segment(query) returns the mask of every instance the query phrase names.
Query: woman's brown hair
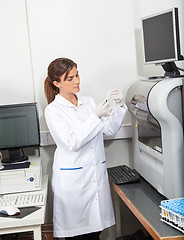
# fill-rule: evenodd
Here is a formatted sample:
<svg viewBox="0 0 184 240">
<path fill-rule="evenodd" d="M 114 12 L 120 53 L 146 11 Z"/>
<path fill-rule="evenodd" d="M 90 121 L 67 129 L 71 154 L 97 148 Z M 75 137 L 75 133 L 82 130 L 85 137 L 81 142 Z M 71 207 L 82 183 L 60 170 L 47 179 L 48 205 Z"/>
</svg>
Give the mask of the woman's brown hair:
<svg viewBox="0 0 184 240">
<path fill-rule="evenodd" d="M 76 67 L 77 69 L 77 64 L 71 60 L 67 58 L 58 58 L 51 62 L 48 67 L 48 75 L 44 82 L 44 89 L 48 104 L 52 102 L 55 98 L 55 94 L 56 96 L 59 92 L 59 88 L 58 88 L 52 83 L 55 81 L 60 82 L 60 79 L 62 75 L 66 73 L 65 78 L 66 79 L 70 71 L 73 67 Z"/>
</svg>

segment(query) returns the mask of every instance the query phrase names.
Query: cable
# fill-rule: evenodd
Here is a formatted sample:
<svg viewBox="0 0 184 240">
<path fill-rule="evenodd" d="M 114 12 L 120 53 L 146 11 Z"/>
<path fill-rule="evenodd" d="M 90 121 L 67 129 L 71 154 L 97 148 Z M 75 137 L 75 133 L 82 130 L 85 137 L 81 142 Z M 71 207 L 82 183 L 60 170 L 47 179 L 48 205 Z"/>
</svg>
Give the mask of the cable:
<svg viewBox="0 0 184 240">
<path fill-rule="evenodd" d="M 25 156 L 24 151 L 22 147 L 21 150 L 23 155 L 23 159 Z"/>
</svg>

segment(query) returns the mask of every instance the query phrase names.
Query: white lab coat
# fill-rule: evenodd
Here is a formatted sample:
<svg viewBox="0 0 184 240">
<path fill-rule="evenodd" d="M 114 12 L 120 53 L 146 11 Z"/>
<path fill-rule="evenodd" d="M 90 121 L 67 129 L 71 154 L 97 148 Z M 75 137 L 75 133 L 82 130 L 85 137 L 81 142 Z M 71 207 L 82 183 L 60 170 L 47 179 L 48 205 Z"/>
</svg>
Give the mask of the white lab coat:
<svg viewBox="0 0 184 240">
<path fill-rule="evenodd" d="M 114 216 L 105 158 L 104 147 L 103 134 L 110 135 L 115 135 L 121 127 L 126 111 L 127 110 L 118 106 L 114 106 L 114 115 L 100 119 L 92 111 L 97 107 L 93 99 L 89 97 L 78 97 L 78 108 L 58 94 L 53 102 L 48 105 L 45 110 L 46 121 L 49 129 L 57 146 L 54 157 L 52 181 L 53 197 L 53 213 L 54 237 L 69 237 L 99 231 L 115 224 Z"/>
</svg>

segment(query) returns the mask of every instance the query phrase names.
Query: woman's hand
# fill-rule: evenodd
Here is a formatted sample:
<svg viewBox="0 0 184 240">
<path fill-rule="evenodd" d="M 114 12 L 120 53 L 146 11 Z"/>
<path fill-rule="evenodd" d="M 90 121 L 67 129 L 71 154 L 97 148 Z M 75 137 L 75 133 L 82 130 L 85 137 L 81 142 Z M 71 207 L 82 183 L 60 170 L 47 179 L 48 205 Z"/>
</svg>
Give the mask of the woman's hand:
<svg viewBox="0 0 184 240">
<path fill-rule="evenodd" d="M 113 110 L 108 101 L 108 100 L 105 99 L 104 101 L 100 103 L 94 111 L 95 115 L 98 117 L 102 117 L 109 116 L 113 114 Z"/>
<path fill-rule="evenodd" d="M 122 107 L 124 104 L 123 95 L 121 91 L 120 93 L 120 91 L 116 89 L 111 89 L 113 90 L 109 90 L 107 94 L 107 99 L 110 98 L 112 98 L 118 105 Z"/>
</svg>

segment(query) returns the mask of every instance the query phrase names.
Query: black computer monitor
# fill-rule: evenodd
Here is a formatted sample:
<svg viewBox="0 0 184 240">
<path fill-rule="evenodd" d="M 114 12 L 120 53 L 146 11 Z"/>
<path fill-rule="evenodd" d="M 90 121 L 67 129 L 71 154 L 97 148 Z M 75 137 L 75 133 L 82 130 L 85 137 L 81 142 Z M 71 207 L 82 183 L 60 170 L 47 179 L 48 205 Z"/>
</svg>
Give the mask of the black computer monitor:
<svg viewBox="0 0 184 240">
<path fill-rule="evenodd" d="M 181 55 L 180 48 L 179 25 L 178 8 L 173 8 L 163 12 L 155 14 L 154 15 L 142 18 L 143 41 L 144 57 L 144 64 L 160 64 L 164 68 L 165 72 L 165 76 L 180 75 L 179 71 L 175 64 L 175 61 L 183 60 L 183 56 Z"/>
<path fill-rule="evenodd" d="M 29 158 L 23 154 L 21 154 L 20 149 L 23 153 L 23 148 L 30 147 L 40 147 L 40 138 L 39 123 L 37 107 L 37 103 L 25 103 L 23 104 L 0 105 L 0 150 L 5 150 L 5 149 L 9 151 L 9 158 L 3 159 L 2 162 L 5 163 L 12 163 L 25 161 Z"/>
</svg>

